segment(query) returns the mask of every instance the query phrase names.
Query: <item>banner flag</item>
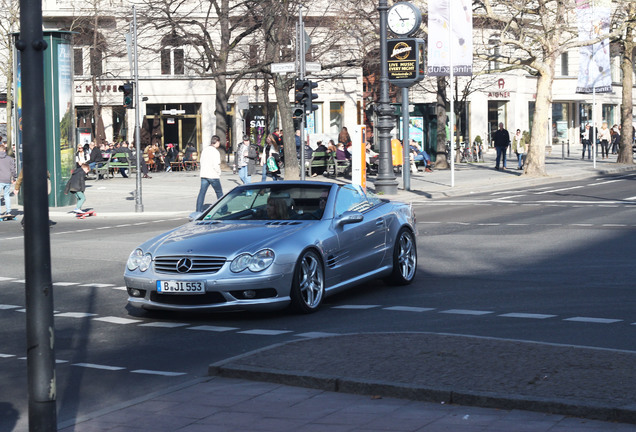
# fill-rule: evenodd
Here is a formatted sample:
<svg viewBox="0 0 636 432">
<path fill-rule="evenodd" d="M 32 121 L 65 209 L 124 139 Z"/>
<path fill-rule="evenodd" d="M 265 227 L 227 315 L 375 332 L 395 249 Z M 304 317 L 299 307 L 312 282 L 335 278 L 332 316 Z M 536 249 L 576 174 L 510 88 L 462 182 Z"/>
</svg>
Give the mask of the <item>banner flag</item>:
<svg viewBox="0 0 636 432">
<path fill-rule="evenodd" d="M 609 38 L 580 48 L 579 72 L 576 93 L 607 93 L 612 91 L 612 82 L 610 68 L 610 53 Z M 590 41 L 609 33 L 610 23 L 610 0 L 577 0 L 577 16 L 579 36 L 579 41 Z"/>
<path fill-rule="evenodd" d="M 472 0 L 438 0 L 429 2 L 428 19 L 428 53 L 427 74 L 431 76 L 449 76 L 451 60 L 453 67 L 453 74 L 461 76 L 471 76 L 473 59 L 473 37 Z M 450 21 L 452 17 L 452 35 L 449 35 Z M 450 58 L 451 50 L 450 42 L 452 45 L 452 59 Z"/>
</svg>

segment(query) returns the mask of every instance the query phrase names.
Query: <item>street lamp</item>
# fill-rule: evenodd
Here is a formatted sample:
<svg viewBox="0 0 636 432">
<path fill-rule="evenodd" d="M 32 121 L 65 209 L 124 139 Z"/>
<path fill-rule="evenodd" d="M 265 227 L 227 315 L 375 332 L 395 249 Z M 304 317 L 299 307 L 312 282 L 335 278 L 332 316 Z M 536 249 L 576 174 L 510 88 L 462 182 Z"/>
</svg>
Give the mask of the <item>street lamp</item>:
<svg viewBox="0 0 636 432">
<path fill-rule="evenodd" d="M 386 0 L 380 0 L 378 9 L 380 16 L 380 51 L 381 57 L 380 64 L 381 68 L 380 81 L 380 95 L 377 108 L 378 120 L 377 126 L 380 150 L 379 153 L 379 164 L 378 175 L 375 182 L 375 189 L 376 193 L 392 195 L 397 194 L 397 190 L 398 182 L 394 174 L 391 151 L 390 138 L 390 132 L 393 128 L 393 122 L 392 117 L 393 109 L 389 102 L 388 54 L 387 51 L 387 12 L 389 8 Z"/>
</svg>

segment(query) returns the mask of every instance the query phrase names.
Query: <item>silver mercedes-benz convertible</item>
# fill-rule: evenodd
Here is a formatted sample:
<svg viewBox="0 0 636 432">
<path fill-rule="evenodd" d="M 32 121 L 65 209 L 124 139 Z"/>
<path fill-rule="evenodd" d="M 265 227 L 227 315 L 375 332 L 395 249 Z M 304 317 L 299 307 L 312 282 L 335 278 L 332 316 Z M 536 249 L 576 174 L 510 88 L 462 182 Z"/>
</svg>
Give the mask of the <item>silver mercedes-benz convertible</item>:
<svg viewBox="0 0 636 432">
<path fill-rule="evenodd" d="M 353 185 L 305 181 L 280 181 L 243 185 L 234 189 L 192 221 L 145 242 L 130 254 L 124 274 L 130 305 L 146 309 L 171 310 L 270 310 L 291 306 L 298 311 L 308 313 L 317 310 L 326 296 L 374 278 L 384 278 L 392 284 L 410 284 L 416 275 L 417 261 L 415 216 L 410 205 L 378 198 Z"/>
</svg>

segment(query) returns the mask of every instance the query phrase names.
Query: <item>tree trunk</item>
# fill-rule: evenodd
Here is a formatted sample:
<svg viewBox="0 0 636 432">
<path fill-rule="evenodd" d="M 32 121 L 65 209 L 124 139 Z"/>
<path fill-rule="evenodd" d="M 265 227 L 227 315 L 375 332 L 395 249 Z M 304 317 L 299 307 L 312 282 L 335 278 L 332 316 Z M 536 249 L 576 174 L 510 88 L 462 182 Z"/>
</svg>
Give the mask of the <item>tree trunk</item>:
<svg viewBox="0 0 636 432">
<path fill-rule="evenodd" d="M 447 140 L 446 127 L 447 118 L 446 111 L 446 77 L 437 77 L 437 101 L 436 105 L 437 125 L 437 139 L 435 169 L 449 169 L 450 167 L 446 155 L 446 144 Z"/>
<path fill-rule="evenodd" d="M 623 78 L 622 85 L 621 125 L 621 134 L 619 151 L 617 163 L 628 164 L 633 164 L 633 152 L 632 148 L 633 138 L 633 123 L 632 119 L 633 99 L 632 95 L 633 85 L 633 66 L 632 59 L 634 48 L 634 43 L 633 34 L 635 26 L 634 22 L 629 22 L 626 29 L 626 35 L 623 44 L 623 49 L 621 61 L 621 66 Z M 636 13 L 636 5 L 630 2 L 628 16 L 633 17 Z"/>
<path fill-rule="evenodd" d="M 285 166 L 284 176 L 285 180 L 298 180 L 300 177 L 300 169 L 296 151 L 295 134 L 288 88 L 286 79 L 280 74 L 273 74 L 274 85 L 279 113 L 283 130 L 284 152 L 284 168 Z M 301 152 L 304 147 L 301 144 Z"/>
<path fill-rule="evenodd" d="M 225 146 L 227 135 L 227 129 L 226 110 L 228 97 L 227 92 L 227 84 L 225 75 L 218 75 L 214 77 L 215 85 L 215 117 L 216 123 L 215 134 L 219 136 L 222 146 Z M 233 150 L 234 143 L 230 143 Z"/>
<path fill-rule="evenodd" d="M 550 57 L 544 67 L 539 72 L 537 87 L 537 92 L 531 132 L 531 141 L 528 150 L 524 174 L 531 176 L 546 176 L 545 163 L 545 148 L 548 137 L 548 121 L 551 116 L 551 98 L 552 86 L 554 75 L 554 60 Z"/>
</svg>

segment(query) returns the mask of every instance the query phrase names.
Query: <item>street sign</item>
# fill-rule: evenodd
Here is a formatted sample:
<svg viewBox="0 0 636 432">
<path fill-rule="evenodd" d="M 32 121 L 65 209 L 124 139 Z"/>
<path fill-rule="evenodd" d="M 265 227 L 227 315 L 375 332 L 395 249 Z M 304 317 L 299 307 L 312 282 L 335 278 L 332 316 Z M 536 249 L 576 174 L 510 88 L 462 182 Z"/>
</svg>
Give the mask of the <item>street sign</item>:
<svg viewBox="0 0 636 432">
<path fill-rule="evenodd" d="M 236 97 L 237 109 L 242 110 L 248 110 L 249 108 L 249 99 L 247 95 L 240 95 Z"/>
<path fill-rule="evenodd" d="M 320 72 L 321 70 L 321 64 L 317 62 L 306 62 L 305 64 L 305 68 L 306 72 Z"/>
<path fill-rule="evenodd" d="M 283 63 L 272 63 L 271 66 L 271 73 L 280 73 L 295 72 L 295 63 L 291 62 L 287 62 Z"/>
</svg>

